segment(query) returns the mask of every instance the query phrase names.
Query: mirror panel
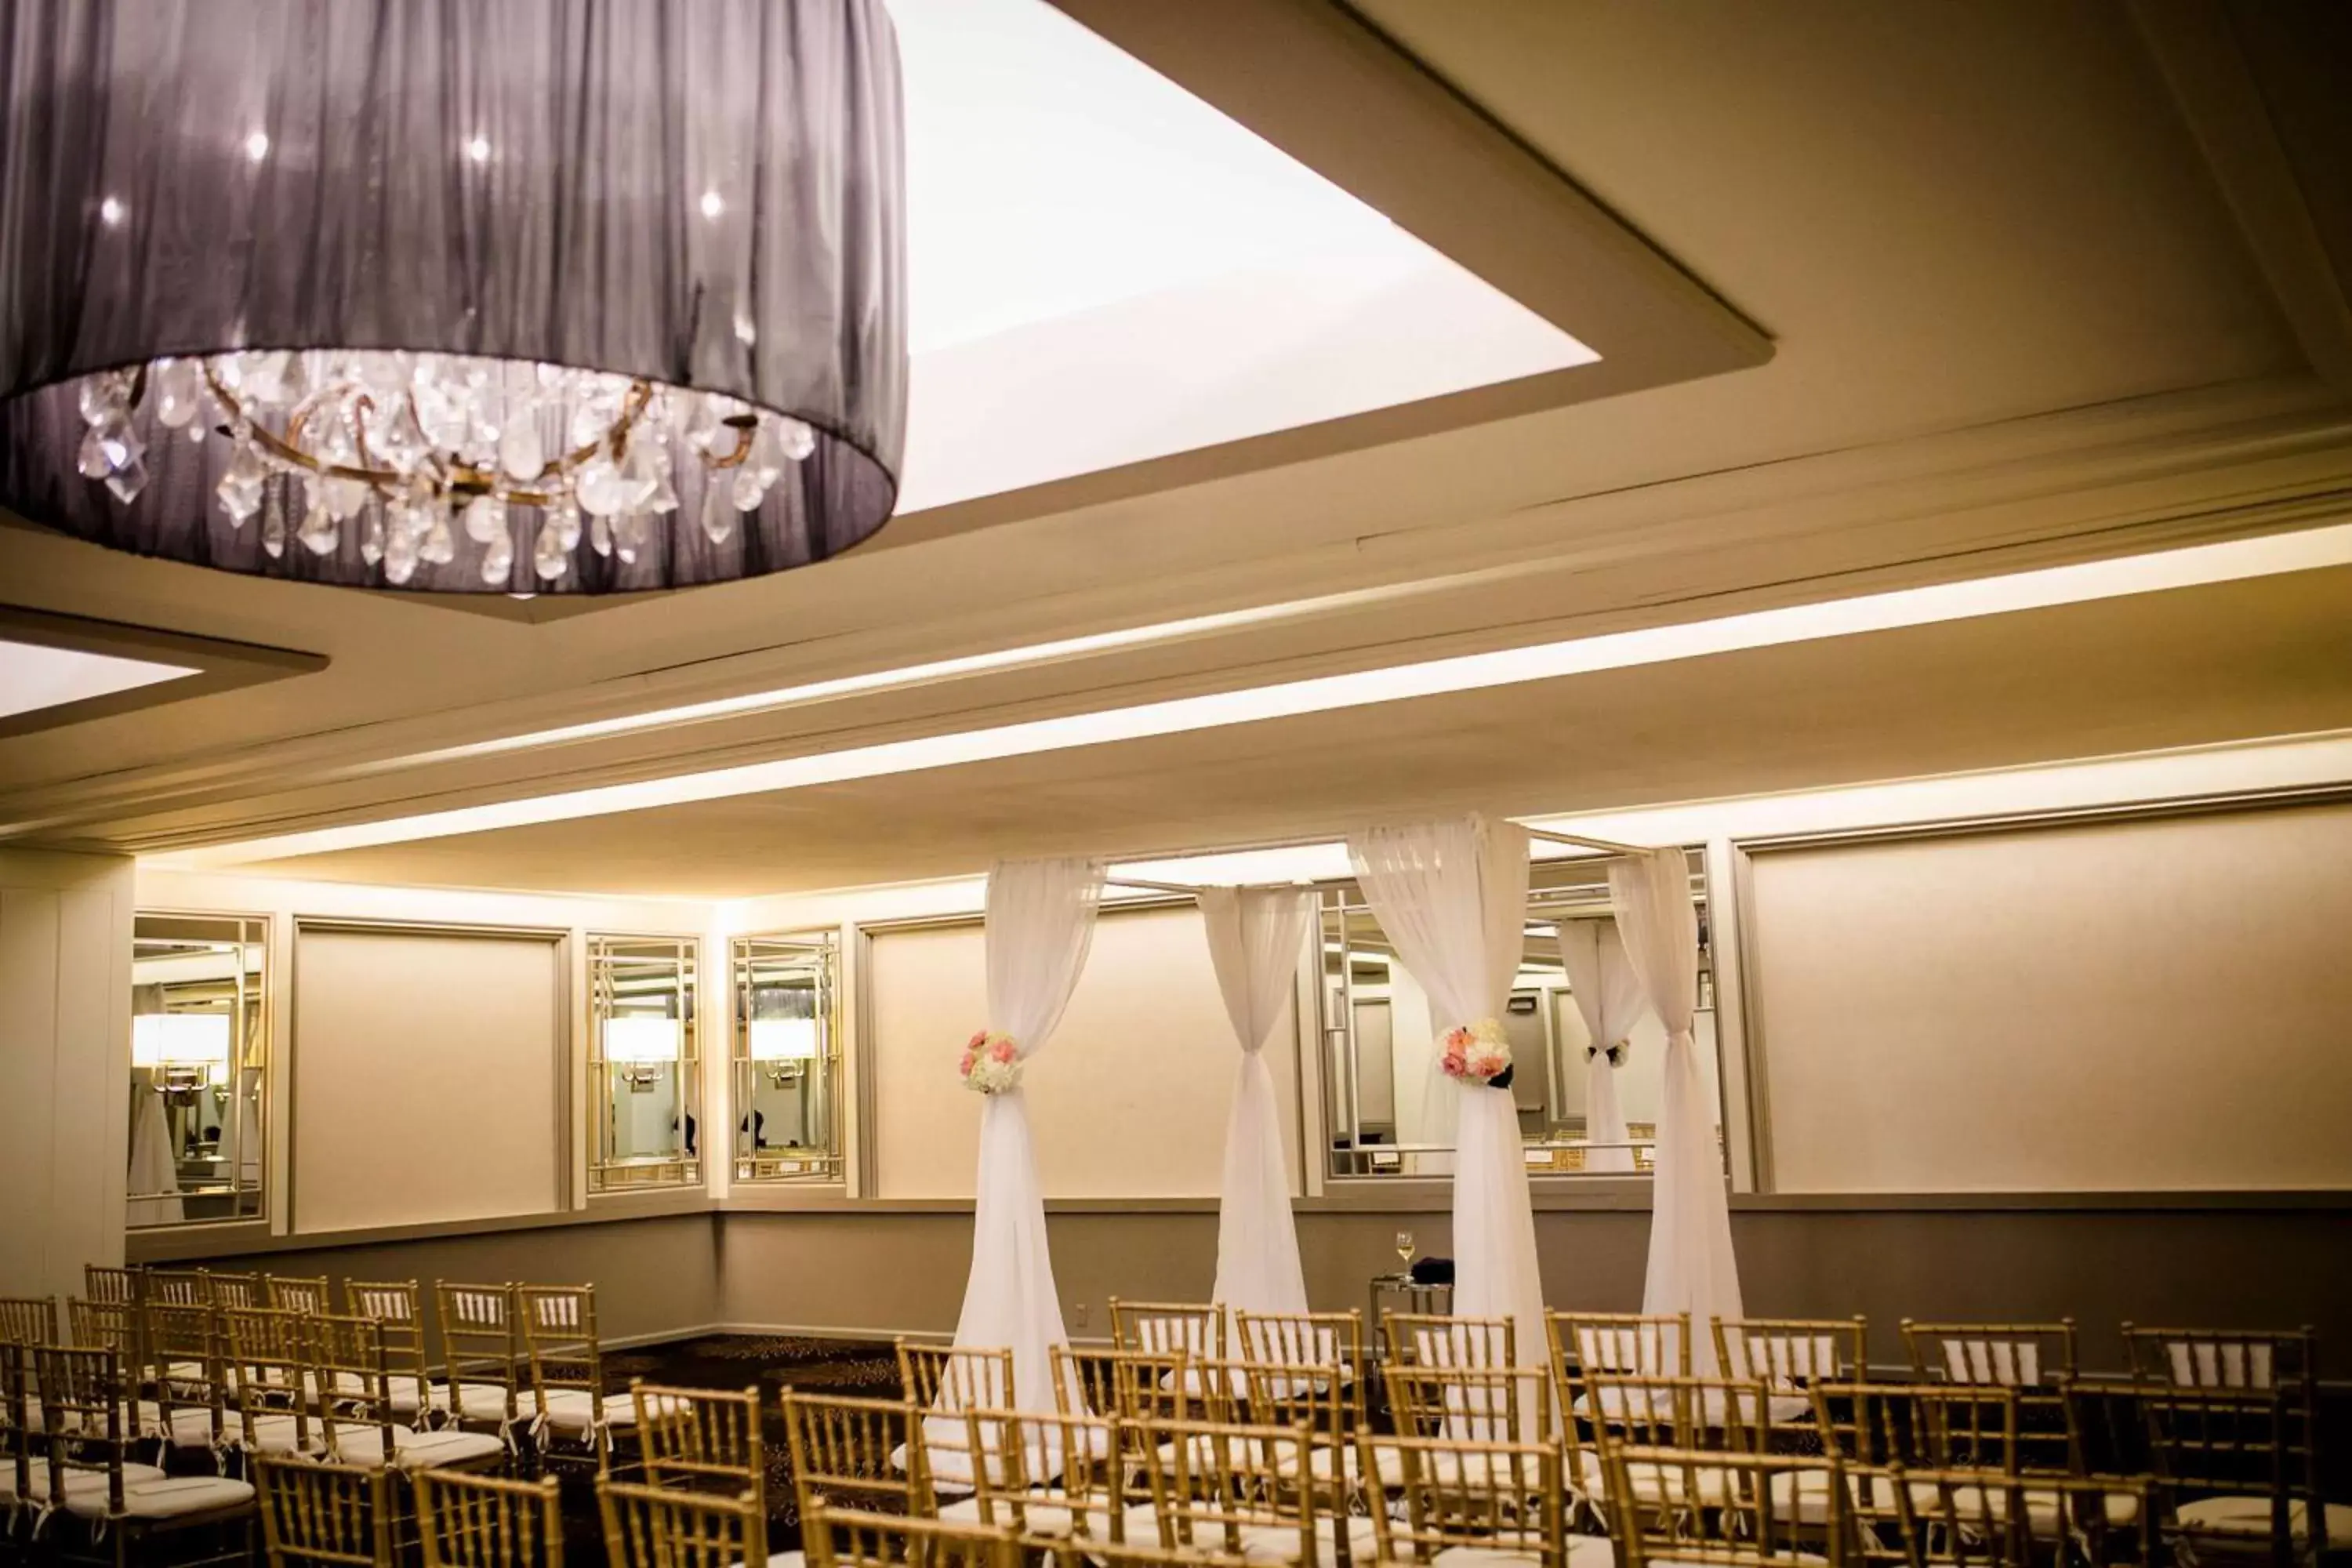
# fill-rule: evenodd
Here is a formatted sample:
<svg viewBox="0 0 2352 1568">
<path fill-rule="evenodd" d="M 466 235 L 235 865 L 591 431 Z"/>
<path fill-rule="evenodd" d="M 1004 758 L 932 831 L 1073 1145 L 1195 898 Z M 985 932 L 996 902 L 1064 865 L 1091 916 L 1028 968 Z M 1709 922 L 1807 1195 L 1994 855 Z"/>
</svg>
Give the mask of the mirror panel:
<svg viewBox="0 0 2352 1568">
<path fill-rule="evenodd" d="M 840 1180 L 837 936 L 827 931 L 792 935 L 738 937 L 730 944 L 734 987 L 735 1179 L 739 1181 Z"/>
<path fill-rule="evenodd" d="M 266 1202 L 268 1025 L 267 918 L 243 915 L 142 911 L 134 915 L 126 1225 L 133 1228 L 260 1219 Z"/>
<path fill-rule="evenodd" d="M 597 1124 L 596 1150 L 590 1167 L 593 1192 L 698 1184 L 702 1179 L 695 997 L 698 942 L 696 938 L 593 935 L 589 940 L 589 973 L 593 1015 L 590 1079 Z"/>
<path fill-rule="evenodd" d="M 1402 963 L 1355 883 L 1344 881 L 1321 889 L 1319 918 L 1324 1098 L 1332 1177 L 1446 1176 L 1453 1172 L 1455 1089 L 1438 1068 L 1437 1033 L 1426 995 Z M 1593 1149 L 1585 1125 L 1589 1036 L 1570 991 L 1556 933 L 1562 921 L 1611 918 L 1606 858 L 1544 859 L 1532 863 L 1520 965 L 1502 1019 L 1516 1066 L 1511 1087 L 1531 1175 L 1624 1175 L 1586 1169 Z M 1612 1069 L 1638 1175 L 1650 1170 L 1663 1079 L 1664 1037 L 1654 1015 L 1644 1010 L 1622 1065 Z M 1702 864 L 1693 855 L 1693 900 L 1702 930 L 1696 1037 L 1698 1061 L 1720 1133 L 1719 1069 Z"/>
</svg>

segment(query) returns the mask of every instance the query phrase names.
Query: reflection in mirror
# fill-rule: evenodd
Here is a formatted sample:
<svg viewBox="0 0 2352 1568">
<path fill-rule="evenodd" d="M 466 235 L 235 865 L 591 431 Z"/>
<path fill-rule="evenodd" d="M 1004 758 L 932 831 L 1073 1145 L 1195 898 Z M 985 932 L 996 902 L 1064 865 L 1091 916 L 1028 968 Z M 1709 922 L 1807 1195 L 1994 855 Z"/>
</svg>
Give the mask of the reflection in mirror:
<svg viewBox="0 0 2352 1568">
<path fill-rule="evenodd" d="M 1353 881 L 1326 886 L 1321 894 L 1323 1079 L 1333 1177 L 1450 1175 L 1458 1089 L 1439 1068 L 1438 1037 L 1447 1024 L 1432 1018 L 1428 997 L 1403 965 Z M 1643 1005 L 1611 1075 L 1627 1131 L 1622 1142 L 1601 1137 L 1587 1117 L 1592 1042 L 1570 986 L 1558 936 L 1564 921 L 1612 921 L 1606 857 L 1574 857 L 1533 862 L 1520 963 L 1503 1017 L 1516 1068 L 1511 1083 L 1530 1174 L 1602 1175 L 1647 1174 L 1662 1096 L 1664 1037 L 1654 1015 Z M 1692 897 L 1702 931 L 1695 1052 L 1720 1134 L 1719 1069 L 1702 862 L 1692 854 Z"/>
<path fill-rule="evenodd" d="M 735 990 L 735 1173 L 737 1180 L 841 1179 L 837 1127 L 836 938 L 831 931 L 793 936 L 736 938 L 731 946 Z"/>
<path fill-rule="evenodd" d="M 130 1130 L 126 1222 L 131 1228 L 260 1218 L 265 1198 L 268 1011 L 264 996 L 268 927 L 263 917 L 148 912 L 134 915 Z"/>
<path fill-rule="evenodd" d="M 588 968 L 593 1014 L 591 1068 L 598 1122 L 596 1155 L 591 1168 L 593 1191 L 631 1190 L 652 1186 L 697 1184 L 701 1181 L 698 1080 L 694 1008 L 698 942 L 694 937 L 591 936 Z"/>
</svg>

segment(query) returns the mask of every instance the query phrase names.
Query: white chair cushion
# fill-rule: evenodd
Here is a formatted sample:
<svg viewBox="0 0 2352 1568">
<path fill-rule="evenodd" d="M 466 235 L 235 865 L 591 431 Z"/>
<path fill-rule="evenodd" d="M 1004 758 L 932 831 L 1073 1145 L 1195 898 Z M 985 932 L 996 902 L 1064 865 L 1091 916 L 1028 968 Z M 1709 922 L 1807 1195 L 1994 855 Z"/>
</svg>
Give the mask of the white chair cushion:
<svg viewBox="0 0 2352 1568">
<path fill-rule="evenodd" d="M 426 1432 L 415 1432 L 395 1428 L 396 1448 L 394 1462 L 399 1468 L 408 1471 L 459 1466 L 485 1460 L 497 1460 L 503 1457 L 504 1446 L 497 1436 L 452 1429 Z"/>
<path fill-rule="evenodd" d="M 587 1390 L 564 1388 L 548 1391 L 544 1396 L 544 1411 L 548 1424 L 561 1430 L 583 1432 L 598 1423 L 608 1427 L 634 1427 L 636 1419 L 632 1397 L 627 1392 L 605 1395 L 601 1403 L 592 1398 Z M 527 1414 L 535 1408 L 527 1400 L 524 1407 Z"/>
<path fill-rule="evenodd" d="M 446 1384 L 435 1384 L 432 1390 L 433 1408 L 446 1412 L 454 1410 L 462 1419 L 501 1421 L 506 1419 L 508 1392 L 503 1385 L 467 1382 L 459 1385 L 454 1397 Z M 526 1394 L 518 1398 L 517 1410 L 527 1415 L 532 1407 Z"/>
<path fill-rule="evenodd" d="M 2177 1510 L 2177 1521 L 2183 1529 L 2202 1533 L 2267 1538 L 2272 1527 L 2272 1501 L 2268 1496 L 2249 1494 L 2214 1497 L 2183 1504 Z M 2352 1505 L 2326 1503 L 2324 1526 L 2331 1549 L 2352 1541 Z M 2307 1540 L 2309 1530 L 2305 1508 L 2297 1503 L 2290 1507 L 2288 1516 L 2292 1540 L 2298 1542 Z"/>
<path fill-rule="evenodd" d="M 1318 1446 L 1310 1451 L 1309 1472 L 1315 1479 L 1328 1481 L 1333 1479 L 1335 1468 L 1349 1484 L 1358 1482 L 1360 1465 L 1358 1450 L 1353 1446 L 1342 1449 Z M 1375 1444 L 1374 1460 L 1379 1484 L 1385 1489 L 1402 1486 L 1402 1459 L 1401 1452 L 1391 1446 Z M 1286 1445 L 1277 1457 L 1282 1469 L 1287 1474 L 1289 1451 Z"/>
<path fill-rule="evenodd" d="M 247 1483 L 220 1477 L 176 1477 L 126 1483 L 122 1517 L 143 1520 L 168 1520 L 249 1507 L 255 1497 L 254 1489 Z M 77 1517 L 100 1520 L 110 1516 L 108 1490 L 102 1486 L 91 1490 L 68 1489 L 67 1509 Z"/>
<path fill-rule="evenodd" d="M 1442 1550 L 1434 1556 L 1432 1568 L 1538 1568 L 1542 1555 L 1531 1548 L 1521 1550 L 1478 1546 L 1457 1546 Z M 1612 1542 L 1605 1537 L 1571 1534 L 1565 1539 L 1567 1568 L 1614 1568 L 1616 1555 Z"/>
<path fill-rule="evenodd" d="M 1245 1561 L 1255 1563 L 1291 1563 L 1300 1562 L 1300 1536 L 1295 1528 L 1276 1525 L 1245 1526 L 1239 1531 L 1241 1552 Z M 1376 1526 L 1369 1517 L 1352 1516 L 1345 1520 L 1351 1562 L 1370 1562 L 1377 1552 Z M 1221 1552 L 1224 1550 L 1221 1531 L 1204 1531 L 1195 1534 L 1195 1546 Z M 1318 1521 L 1318 1534 L 1328 1542 L 1328 1521 Z"/>
<path fill-rule="evenodd" d="M 24 1500 L 37 1506 L 47 1502 L 50 1490 L 47 1460 L 40 1458 L 29 1460 L 29 1492 Z M 68 1493 L 94 1486 L 102 1492 L 108 1486 L 107 1471 L 76 1468 L 68 1469 L 65 1479 Z M 121 1467 L 126 1482 L 163 1479 L 165 1472 L 154 1466 L 127 1461 Z M 15 1466 L 12 1462 L 0 1465 L 0 1506 L 16 1503 Z"/>
<path fill-rule="evenodd" d="M 1620 1385 L 1607 1384 L 1601 1389 L 1601 1410 L 1612 1426 L 1623 1418 L 1631 1394 L 1642 1408 L 1646 1419 L 1669 1420 L 1674 1410 L 1673 1396 L 1663 1390 L 1629 1390 Z M 1766 1394 L 1765 1415 L 1769 1426 L 1786 1426 L 1809 1422 L 1813 1412 L 1810 1395 L 1784 1390 Z M 1702 1390 L 1698 1414 L 1704 1424 L 1720 1427 L 1728 1410 L 1727 1395 L 1719 1388 Z M 1580 1394 L 1571 1405 L 1572 1414 L 1588 1417 L 1591 1412 L 1591 1395 Z M 1743 1406 L 1742 1415 L 1752 1421 L 1755 1412 Z"/>
<path fill-rule="evenodd" d="M 307 1435 L 292 1414 L 278 1414 L 256 1417 L 252 1439 L 243 1445 L 263 1454 L 282 1454 L 295 1452 L 298 1447 L 314 1456 L 324 1451 L 323 1430 L 316 1420 L 308 1423 Z M 228 1429 L 230 1437 L 243 1441 L 243 1428 L 240 1423 L 232 1423 Z"/>
<path fill-rule="evenodd" d="M 446 1408 L 446 1390 L 441 1384 L 427 1384 L 413 1375 L 399 1375 L 385 1380 L 390 1405 L 395 1414 L 413 1415 L 426 1408 L 442 1409 Z M 334 1385 L 339 1394 L 355 1397 L 365 1393 L 373 1380 L 348 1373 L 335 1373 Z"/>
<path fill-rule="evenodd" d="M 142 1400 L 137 1406 L 137 1431 L 143 1436 L 165 1436 L 173 1447 L 209 1448 L 215 1437 L 209 1406 L 176 1405 L 172 1409 L 169 1432 L 165 1432 L 162 1408 L 157 1402 Z M 237 1417 L 234 1412 L 224 1412 L 222 1429 L 224 1436 L 233 1438 L 237 1429 Z"/>
</svg>

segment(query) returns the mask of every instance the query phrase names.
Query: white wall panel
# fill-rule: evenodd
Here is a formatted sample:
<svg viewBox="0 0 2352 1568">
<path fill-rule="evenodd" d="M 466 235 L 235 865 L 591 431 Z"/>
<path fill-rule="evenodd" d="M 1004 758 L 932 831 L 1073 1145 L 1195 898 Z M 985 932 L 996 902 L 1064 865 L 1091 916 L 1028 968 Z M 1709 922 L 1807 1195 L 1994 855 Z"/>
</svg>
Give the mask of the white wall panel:
<svg viewBox="0 0 2352 1568">
<path fill-rule="evenodd" d="M 561 1086 L 568 1068 L 562 994 L 566 980 L 562 944 L 549 938 L 306 926 L 297 936 L 293 1017 L 293 1207 L 295 1229 L 307 1233 L 551 1212 L 562 1206 L 564 1144 L 560 1132 Z"/>
<path fill-rule="evenodd" d="M 1222 1006 L 1197 910 L 1190 906 L 1106 914 L 1098 921 L 1088 962 L 1063 1024 L 1024 1073 L 1041 1180 L 1047 1196 L 1214 1196 L 1219 1189 L 1225 1124 L 1238 1052 Z M 983 929 L 976 922 L 877 931 L 872 935 L 862 1042 L 873 1074 L 877 1196 L 970 1197 L 974 1190 L 980 1104 L 955 1076 L 961 1045 L 985 1019 Z M 1265 1050 L 1281 1100 L 1286 1157 L 1297 1184 L 1296 1028 L 1287 1013 Z"/>
<path fill-rule="evenodd" d="M 2352 805 L 2320 805 L 1760 852 L 1752 857 L 1751 954 L 1761 1022 L 1775 1185 L 1788 1192 L 2084 1191 L 2347 1188 L 2352 1176 Z"/>
</svg>

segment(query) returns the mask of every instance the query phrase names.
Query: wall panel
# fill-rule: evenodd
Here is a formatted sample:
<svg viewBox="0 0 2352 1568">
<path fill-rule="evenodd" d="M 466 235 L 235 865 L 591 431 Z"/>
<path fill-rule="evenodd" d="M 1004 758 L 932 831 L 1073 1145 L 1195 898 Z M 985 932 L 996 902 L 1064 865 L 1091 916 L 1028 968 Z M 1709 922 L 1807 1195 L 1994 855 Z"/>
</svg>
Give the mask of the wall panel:
<svg viewBox="0 0 2352 1568">
<path fill-rule="evenodd" d="M 563 1206 L 561 1087 L 567 1071 L 562 942 L 554 938 L 331 926 L 302 928 L 297 940 L 293 1018 L 293 1228 L 307 1233 L 549 1213 Z"/>
<path fill-rule="evenodd" d="M 1024 1074 L 1042 1183 L 1047 1196 L 1214 1196 L 1220 1185 L 1224 1130 L 1238 1052 L 1223 1008 L 1197 911 L 1190 906 L 1105 913 L 1098 921 L 1088 961 L 1063 1024 Z M 861 1046 L 871 1075 L 878 1196 L 969 1197 L 974 1191 L 980 1107 L 954 1074 L 960 1047 L 985 1016 L 984 943 L 981 924 L 971 922 L 879 931 L 871 934 Z M 1286 1016 L 1265 1051 L 1281 1100 L 1286 1153 L 1297 1185 L 1296 1028 Z"/>
<path fill-rule="evenodd" d="M 1951 837 L 1760 850 L 1752 856 L 1748 957 L 1761 1032 L 1775 1185 L 1784 1192 L 2142 1191 L 2347 1188 L 2352 1176 L 2352 805 L 2333 804 L 2025 828 Z"/>
</svg>

